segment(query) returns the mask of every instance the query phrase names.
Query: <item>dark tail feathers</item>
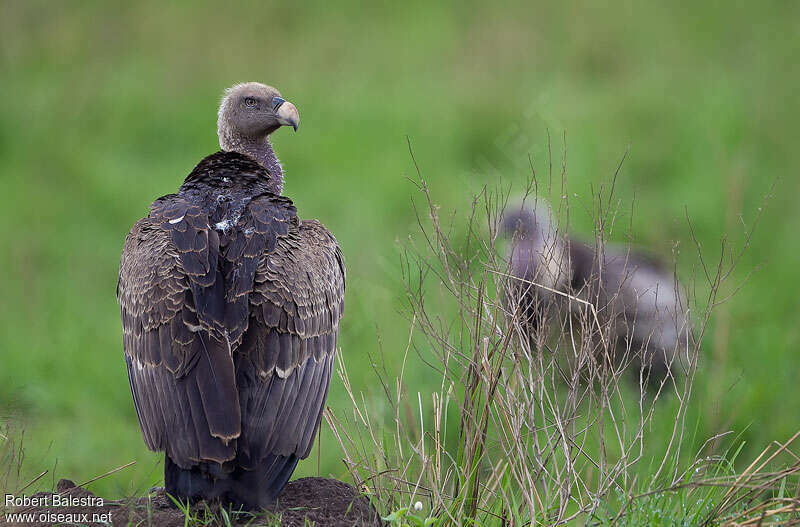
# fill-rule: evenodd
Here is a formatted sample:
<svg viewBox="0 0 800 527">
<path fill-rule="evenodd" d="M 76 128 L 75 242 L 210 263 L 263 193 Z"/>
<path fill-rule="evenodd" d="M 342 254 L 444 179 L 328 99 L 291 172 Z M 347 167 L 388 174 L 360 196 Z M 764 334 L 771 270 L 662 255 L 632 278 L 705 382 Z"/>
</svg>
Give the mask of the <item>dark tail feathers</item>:
<svg viewBox="0 0 800 527">
<path fill-rule="evenodd" d="M 200 500 L 211 501 L 218 500 L 237 508 L 252 510 L 269 507 L 274 503 L 288 482 L 299 460 L 297 456 L 293 454 L 288 456 L 270 455 L 261 462 L 257 470 L 245 470 L 240 467 L 229 473 L 225 473 L 219 464 L 203 464 L 187 469 L 182 469 L 165 456 L 165 491 L 179 501 L 192 503 Z"/>
</svg>

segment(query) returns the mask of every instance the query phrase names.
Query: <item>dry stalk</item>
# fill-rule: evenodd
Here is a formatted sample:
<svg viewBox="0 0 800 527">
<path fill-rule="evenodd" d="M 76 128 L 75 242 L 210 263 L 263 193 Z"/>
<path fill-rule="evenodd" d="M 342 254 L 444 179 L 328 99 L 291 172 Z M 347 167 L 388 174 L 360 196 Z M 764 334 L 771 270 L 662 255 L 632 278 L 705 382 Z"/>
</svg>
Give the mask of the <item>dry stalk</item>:
<svg viewBox="0 0 800 527">
<path fill-rule="evenodd" d="M 340 376 L 353 406 L 352 419 L 326 412 L 326 418 L 345 454 L 345 465 L 364 490 L 374 495 L 387 512 L 424 498 L 444 526 L 484 521 L 507 525 L 559 525 L 596 518 L 601 508 L 618 499 L 620 507 L 611 517 L 615 525 L 637 500 L 660 493 L 719 486 L 729 489 L 712 513 L 714 518 L 736 514 L 746 526 L 757 512 L 766 520 L 780 516 L 796 503 L 763 500 L 748 509 L 741 503 L 796 474 L 794 469 L 766 473 L 765 466 L 787 451 L 788 442 L 764 460 L 759 459 L 737 478 L 694 480 L 689 476 L 701 459 L 689 463 L 690 469 L 682 470 L 685 423 L 700 355 L 700 344 L 721 290 L 749 245 L 753 228 L 746 232 L 744 247 L 734 253 L 725 250 L 713 268 L 707 265 L 692 226 L 688 223 L 700 260 L 706 295 L 699 303 L 694 284 L 683 292 L 675 281 L 675 296 L 688 301 L 681 309 L 694 312 L 695 327 L 686 333 L 681 352 L 670 357 L 670 376 L 651 384 L 644 367 L 638 371 L 638 387 L 628 382 L 635 349 L 616 349 L 612 314 L 604 312 L 595 298 L 575 296 L 534 280 L 516 280 L 585 308 L 578 312 L 543 303 L 541 316 L 554 331 L 531 334 L 522 306 L 513 302 L 512 277 L 498 234 L 509 191 L 483 188 L 476 193 L 462 230 L 444 221 L 411 151 L 417 174 L 413 181 L 423 200 L 412 200 L 420 232 L 403 254 L 401 265 L 410 329 L 399 376 L 392 383 L 382 379 L 391 412 L 380 412 L 371 398 L 356 394 L 340 361 Z M 620 205 L 613 196 L 618 168 L 608 190 L 602 187 L 595 197 L 597 253 L 602 254 L 605 241 L 611 237 Z M 415 379 L 406 379 L 410 351 L 443 375 L 437 391 L 409 390 Z M 669 438 L 651 438 L 651 428 L 656 419 L 672 422 Z M 667 446 L 656 460 L 646 456 L 648 443 Z M 677 403 L 668 409 L 658 401 L 669 391 Z M 558 207 L 568 218 L 570 206 L 564 191 Z M 656 467 L 649 474 L 642 473 L 644 460 Z M 539 189 L 534 176 L 526 189 Z M 562 161 L 562 189 L 567 188 Z"/>
</svg>

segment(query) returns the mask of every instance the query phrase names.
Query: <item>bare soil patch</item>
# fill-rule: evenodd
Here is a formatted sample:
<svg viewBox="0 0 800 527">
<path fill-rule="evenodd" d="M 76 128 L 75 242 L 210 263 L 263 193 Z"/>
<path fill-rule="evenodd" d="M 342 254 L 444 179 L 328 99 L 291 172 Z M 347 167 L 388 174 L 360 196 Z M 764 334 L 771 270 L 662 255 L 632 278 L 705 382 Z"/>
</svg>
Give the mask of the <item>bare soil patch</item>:
<svg viewBox="0 0 800 527">
<path fill-rule="evenodd" d="M 379 515 L 368 499 L 351 486 L 338 480 L 322 478 L 303 478 L 289 483 L 271 512 L 262 514 L 257 517 L 250 515 L 233 515 L 237 525 L 334 526 L 377 526 L 382 525 Z M 0 522 L 4 525 L 47 526 L 54 525 L 92 525 L 137 526 L 184 527 L 185 515 L 172 502 L 162 489 L 156 489 L 149 496 L 117 501 L 104 500 L 103 506 L 53 506 L 55 493 L 37 493 L 33 498 L 45 498 L 49 506 L 18 507 L 11 513 L 28 514 L 24 521 L 9 521 L 8 516 Z M 71 481 L 62 479 L 58 484 L 57 496 L 84 499 L 83 503 L 96 503 L 96 496 L 84 488 L 75 486 Z M 219 506 L 200 504 L 192 505 L 192 511 L 202 517 L 209 511 L 217 514 Z"/>
</svg>

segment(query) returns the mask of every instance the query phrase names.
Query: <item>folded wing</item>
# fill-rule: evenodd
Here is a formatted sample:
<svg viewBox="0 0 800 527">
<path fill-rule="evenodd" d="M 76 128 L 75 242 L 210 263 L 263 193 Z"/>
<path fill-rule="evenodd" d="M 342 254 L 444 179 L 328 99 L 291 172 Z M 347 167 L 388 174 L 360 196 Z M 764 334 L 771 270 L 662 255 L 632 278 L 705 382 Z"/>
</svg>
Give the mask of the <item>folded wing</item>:
<svg viewBox="0 0 800 527">
<path fill-rule="evenodd" d="M 156 201 L 151 208 L 151 214 L 137 223 L 127 237 L 122 257 L 117 293 L 122 314 L 125 355 L 130 383 L 138 418 L 147 446 L 154 450 L 165 450 L 174 462 L 184 468 L 203 460 L 222 463 L 235 457 L 236 441 L 242 430 L 231 347 L 224 331 L 225 287 L 218 266 L 219 236 L 208 225 L 208 217 L 199 209 L 174 194 Z"/>
</svg>

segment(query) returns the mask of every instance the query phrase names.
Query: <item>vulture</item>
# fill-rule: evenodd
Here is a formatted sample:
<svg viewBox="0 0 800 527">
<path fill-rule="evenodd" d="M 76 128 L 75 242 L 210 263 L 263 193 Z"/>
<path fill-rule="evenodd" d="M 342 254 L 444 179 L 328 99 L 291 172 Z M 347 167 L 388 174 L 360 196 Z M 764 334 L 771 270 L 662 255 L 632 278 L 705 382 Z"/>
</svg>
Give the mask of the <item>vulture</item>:
<svg viewBox="0 0 800 527">
<path fill-rule="evenodd" d="M 570 282 L 569 271 L 569 257 L 567 243 L 558 232 L 553 221 L 549 204 L 542 200 L 536 200 L 532 205 L 515 207 L 504 213 L 501 224 L 501 231 L 513 240 L 508 251 L 509 270 L 513 278 L 508 284 L 509 290 L 506 299 L 512 313 L 519 307 L 520 322 L 527 333 L 534 335 L 544 324 L 545 320 L 551 313 L 551 308 L 560 304 L 558 292 L 567 290 Z"/>
<path fill-rule="evenodd" d="M 183 501 L 215 500 L 238 507 L 256 509 L 271 506 L 287 483 L 299 460 L 308 456 L 318 429 L 331 378 L 345 291 L 345 269 L 342 253 L 333 235 L 317 220 L 299 220 L 292 201 L 282 195 L 283 171 L 268 137 L 281 126 L 299 127 L 299 112 L 272 87 L 258 83 L 244 83 L 226 90 L 218 111 L 218 136 L 221 150 L 201 160 L 188 175 L 176 193 L 157 198 L 150 206 L 149 214 L 134 225 L 127 236 L 121 258 L 117 294 L 121 310 L 125 358 L 133 401 L 146 447 L 165 453 L 164 473 L 166 492 Z"/>
<path fill-rule="evenodd" d="M 668 376 L 676 355 L 687 349 L 691 329 L 685 300 L 676 287 L 675 277 L 666 267 L 639 251 L 627 247 L 607 244 L 599 252 L 594 246 L 558 233 L 549 205 L 543 200 L 537 198 L 532 205 L 510 207 L 503 216 L 501 230 L 512 239 L 508 252 L 509 269 L 511 276 L 506 300 L 512 312 L 519 311 L 523 330 L 533 337 L 537 331 L 546 330 L 549 314 L 563 312 L 566 305 L 574 316 L 586 310 L 579 302 L 567 302 L 565 294 L 590 302 L 595 306 L 601 325 L 608 327 L 615 357 L 620 360 L 629 353 L 637 374 L 643 367 L 650 382 L 656 382 Z"/>
</svg>

